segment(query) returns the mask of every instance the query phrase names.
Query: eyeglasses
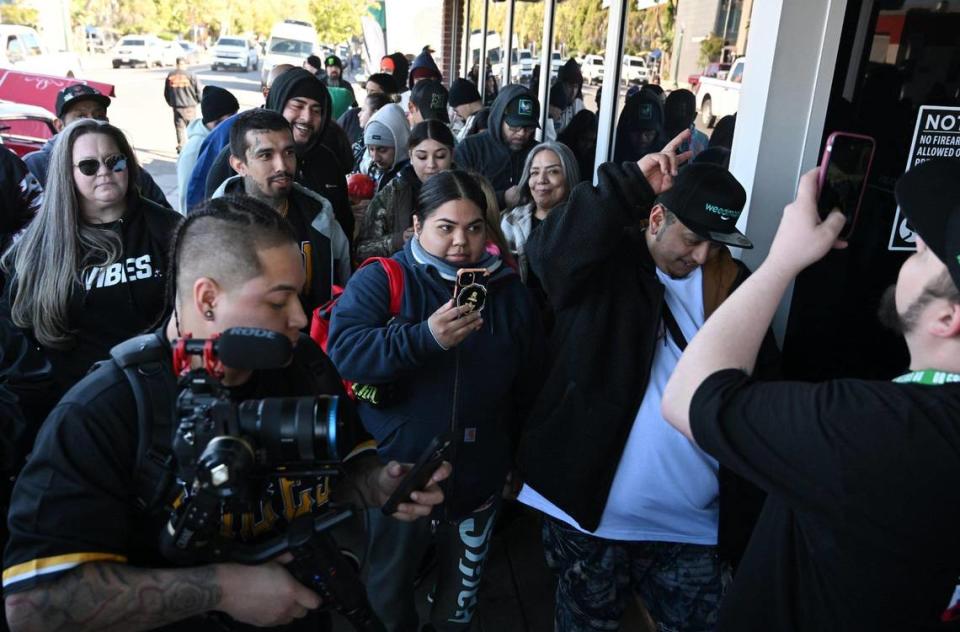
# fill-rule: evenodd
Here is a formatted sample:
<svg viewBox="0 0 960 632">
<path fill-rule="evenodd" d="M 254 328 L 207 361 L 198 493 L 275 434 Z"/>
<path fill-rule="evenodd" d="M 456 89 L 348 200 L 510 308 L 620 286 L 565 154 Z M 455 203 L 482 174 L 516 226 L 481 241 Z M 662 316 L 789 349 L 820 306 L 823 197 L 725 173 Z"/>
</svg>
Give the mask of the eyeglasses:
<svg viewBox="0 0 960 632">
<path fill-rule="evenodd" d="M 127 162 L 128 158 L 121 153 L 106 157 L 102 163 L 111 171 L 115 173 L 124 172 L 127 168 Z M 101 164 L 100 160 L 92 158 L 82 160 L 75 165 L 84 176 L 95 176 L 99 171 Z"/>
</svg>

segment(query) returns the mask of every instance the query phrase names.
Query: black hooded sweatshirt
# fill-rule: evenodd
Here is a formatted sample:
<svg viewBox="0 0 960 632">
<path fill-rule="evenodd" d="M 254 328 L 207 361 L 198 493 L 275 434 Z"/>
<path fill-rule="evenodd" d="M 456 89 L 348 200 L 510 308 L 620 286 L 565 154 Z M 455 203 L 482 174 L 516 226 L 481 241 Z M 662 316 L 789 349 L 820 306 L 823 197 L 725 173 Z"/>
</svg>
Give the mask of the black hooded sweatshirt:
<svg viewBox="0 0 960 632">
<path fill-rule="evenodd" d="M 486 130 L 466 138 L 455 148 L 455 162 L 461 168 L 474 170 L 485 176 L 491 183 L 495 191 L 501 208 L 505 207 L 504 191 L 520 182 L 526 158 L 530 151 L 537 143 L 533 138 L 522 151 L 512 152 L 502 137 L 501 131 L 505 110 L 510 101 L 521 95 L 536 99 L 527 88 L 513 84 L 505 87 L 491 106 Z"/>
<path fill-rule="evenodd" d="M 648 153 L 659 152 L 667 142 L 664 126 L 664 113 L 661 101 L 656 97 L 648 93 L 640 92 L 627 99 L 618 121 L 616 132 L 616 140 L 614 162 L 635 162 Z M 645 145 L 641 144 L 638 137 L 641 132 L 648 129 L 655 129 L 657 133 L 653 141 Z"/>
<path fill-rule="evenodd" d="M 173 233 L 182 216 L 139 196 L 119 220 L 109 224 L 97 225 L 97 229 L 118 232 L 122 241 L 122 249 L 117 262 L 109 266 L 97 266 L 80 271 L 80 282 L 71 295 L 68 307 L 69 326 L 76 332 L 75 343 L 65 350 L 42 346 L 35 340 L 32 330 L 16 329 L 35 349 L 39 348 L 49 363 L 49 377 L 53 380 L 45 404 L 52 407 L 63 393 L 82 378 L 94 363 L 107 358 L 112 347 L 120 342 L 146 331 L 159 321 L 165 310 L 165 289 L 169 248 Z M 33 400 L 34 387 L 26 383 L 35 381 L 22 366 L 4 367 L 4 375 L 11 390 L 22 398 Z M 16 271 L 12 270 L 0 303 L 0 314 L 9 319 L 16 289 Z M 25 390 L 20 392 L 21 381 Z"/>
<path fill-rule="evenodd" d="M 281 75 L 275 80 L 268 97 L 266 108 L 281 113 L 295 86 L 302 81 L 318 81 L 323 97 L 322 109 L 323 119 L 320 134 L 310 140 L 306 145 L 297 148 L 298 161 L 296 181 L 328 199 L 333 206 L 335 216 L 348 238 L 352 241 L 355 222 L 347 193 L 346 176 L 352 166 L 352 155 L 349 142 L 344 132 L 332 119 L 332 100 L 325 85 L 303 68 L 294 68 Z"/>
</svg>

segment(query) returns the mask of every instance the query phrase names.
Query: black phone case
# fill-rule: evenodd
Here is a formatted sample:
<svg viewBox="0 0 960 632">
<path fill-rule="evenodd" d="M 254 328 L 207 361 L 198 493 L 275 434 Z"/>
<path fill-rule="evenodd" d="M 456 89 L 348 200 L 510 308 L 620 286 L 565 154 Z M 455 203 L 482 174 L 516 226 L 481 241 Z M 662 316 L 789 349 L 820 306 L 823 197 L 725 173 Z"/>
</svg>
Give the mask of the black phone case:
<svg viewBox="0 0 960 632">
<path fill-rule="evenodd" d="M 408 500 L 411 493 L 423 488 L 436 470 L 447 457 L 453 446 L 454 438 L 452 433 L 446 433 L 434 437 L 417 461 L 382 507 L 382 512 L 389 516 L 396 512 L 399 504 Z"/>
</svg>

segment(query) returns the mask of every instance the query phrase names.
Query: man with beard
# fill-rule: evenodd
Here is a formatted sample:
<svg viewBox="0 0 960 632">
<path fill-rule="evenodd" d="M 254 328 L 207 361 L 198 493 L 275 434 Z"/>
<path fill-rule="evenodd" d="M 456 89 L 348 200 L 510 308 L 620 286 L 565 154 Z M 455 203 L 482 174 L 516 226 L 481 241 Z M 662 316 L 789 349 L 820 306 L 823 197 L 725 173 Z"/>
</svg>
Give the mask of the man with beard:
<svg viewBox="0 0 960 632">
<path fill-rule="evenodd" d="M 290 126 L 283 116 L 270 110 L 254 109 L 240 114 L 232 128 L 229 147 L 231 167 L 240 174 L 227 179 L 212 197 L 244 193 L 265 203 L 288 220 L 297 236 L 305 267 L 306 282 L 300 294 L 305 313 L 310 314 L 314 308 L 329 300 L 333 284 L 344 286 L 350 275 L 350 250 L 346 236 L 334 217 L 332 206 L 328 200 L 294 181 L 297 165 L 294 141 Z"/>
<path fill-rule="evenodd" d="M 349 91 L 351 95 L 351 107 L 357 107 L 354 90 L 350 82 L 342 77 L 343 69 L 343 62 L 338 56 L 330 54 L 324 59 L 324 67 L 326 74 L 323 82 L 329 87 L 333 87 L 342 88 Z"/>
<path fill-rule="evenodd" d="M 536 142 L 534 135 L 539 125 L 540 106 L 537 100 L 528 89 L 519 85 L 509 85 L 502 90 L 490 108 L 487 130 L 464 139 L 455 149 L 455 163 L 462 168 L 475 170 L 488 179 L 496 192 L 500 208 L 511 208 L 517 205 L 520 198 L 519 185 L 527 155 Z"/>
<path fill-rule="evenodd" d="M 353 154 L 345 132 L 331 119 L 332 103 L 326 86 L 304 68 L 291 68 L 276 78 L 268 95 L 266 109 L 282 114 L 291 127 L 296 148 L 297 162 L 295 178 L 298 183 L 327 199 L 332 204 L 334 213 L 345 234 L 352 239 L 355 222 L 347 195 L 346 176 L 353 166 Z M 212 195 L 226 179 L 235 174 L 229 163 L 230 150 L 228 146 L 223 148 L 211 167 L 206 182 L 207 195 Z"/>
<path fill-rule="evenodd" d="M 956 614 L 956 585 L 960 570 L 956 531 L 960 514 L 960 345 L 960 161 L 937 158 L 909 170 L 896 185 L 897 203 L 918 233 L 917 252 L 903 263 L 895 287 L 884 296 L 883 319 L 903 335 L 910 354 L 909 372 L 891 382 L 846 379 L 817 383 L 755 383 L 751 376 L 759 345 L 785 291 L 803 269 L 829 253 L 846 221 L 838 210 L 821 222 L 817 207 L 817 170 L 802 176 L 796 200 L 786 208 L 765 262 L 712 316 L 686 350 L 663 393 L 664 418 L 719 461 L 767 491 L 769 495 L 732 586 L 724 598 L 718 630 L 938 630 Z"/>
</svg>

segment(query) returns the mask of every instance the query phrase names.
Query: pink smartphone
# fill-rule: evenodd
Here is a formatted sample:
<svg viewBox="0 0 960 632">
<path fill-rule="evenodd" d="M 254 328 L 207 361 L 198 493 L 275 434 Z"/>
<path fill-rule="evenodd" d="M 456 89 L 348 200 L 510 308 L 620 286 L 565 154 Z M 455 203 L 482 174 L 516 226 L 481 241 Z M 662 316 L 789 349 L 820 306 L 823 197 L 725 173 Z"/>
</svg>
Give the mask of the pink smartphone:
<svg viewBox="0 0 960 632">
<path fill-rule="evenodd" d="M 828 138 L 820 164 L 818 204 L 819 213 L 822 219 L 826 218 L 833 209 L 839 209 L 846 218 L 846 224 L 838 237 L 843 240 L 848 240 L 854 229 L 868 179 L 876 144 L 872 137 L 845 132 L 834 132 Z"/>
</svg>

